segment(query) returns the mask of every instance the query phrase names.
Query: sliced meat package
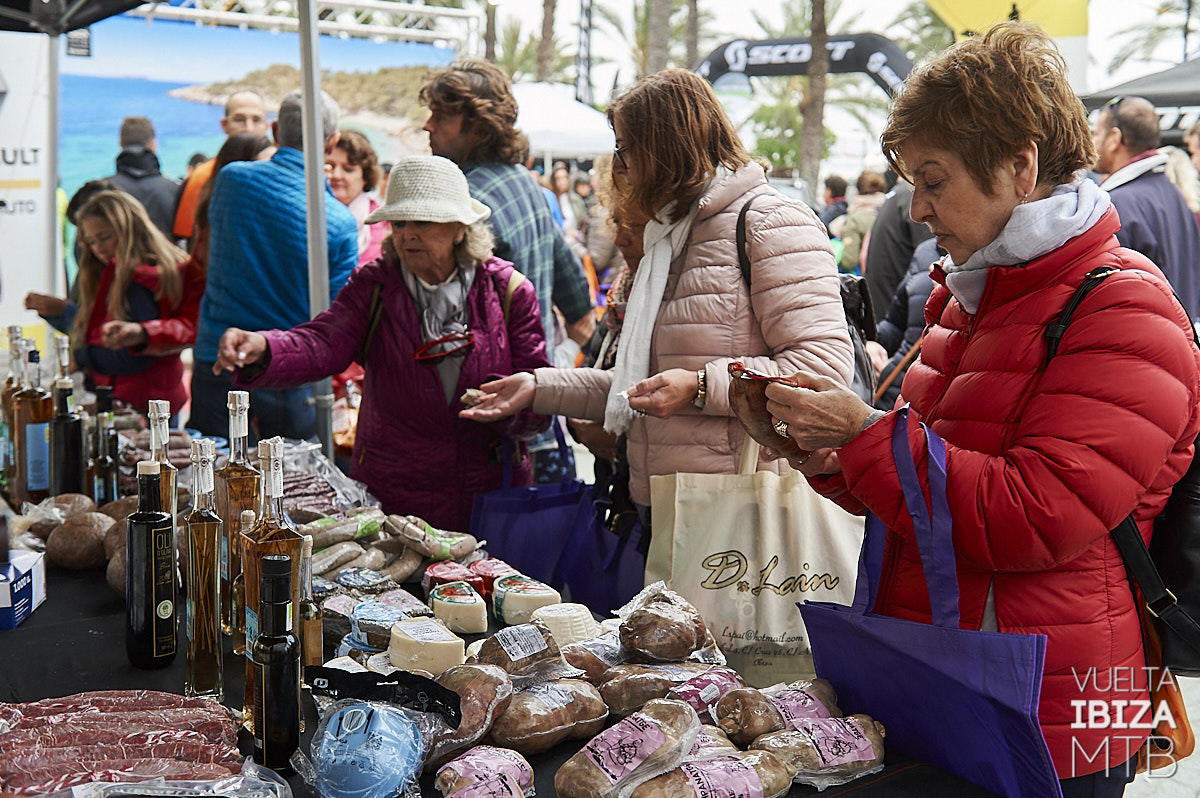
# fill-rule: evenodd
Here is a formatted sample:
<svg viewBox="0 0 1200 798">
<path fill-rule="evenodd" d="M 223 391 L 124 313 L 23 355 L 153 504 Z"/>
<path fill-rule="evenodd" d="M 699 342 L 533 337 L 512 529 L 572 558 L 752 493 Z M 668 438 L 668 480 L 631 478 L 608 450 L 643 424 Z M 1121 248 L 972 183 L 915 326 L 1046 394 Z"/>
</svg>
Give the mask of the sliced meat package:
<svg viewBox="0 0 1200 798">
<path fill-rule="evenodd" d="M 857 714 L 842 718 L 808 718 L 797 721 L 796 728 L 763 735 L 752 742 L 752 749 L 770 751 L 795 770 L 794 781 L 822 789 L 847 782 L 883 768 L 885 727 L 865 714 Z"/>
<path fill-rule="evenodd" d="M 458 792 L 472 783 L 482 781 L 498 774 L 506 774 L 516 781 L 521 791 L 527 794 L 534 789 L 534 772 L 528 762 L 519 752 L 505 748 L 485 745 L 481 745 L 470 749 L 441 767 L 436 774 L 435 786 L 446 796 Z"/>
<path fill-rule="evenodd" d="M 426 768 L 444 763 L 455 754 L 475 744 L 488 732 L 496 718 L 508 707 L 513 695 L 513 686 L 508 674 L 502 668 L 488 664 L 465 664 L 449 668 L 436 677 L 438 684 L 455 691 L 460 697 L 461 720 L 457 729 L 444 728 L 425 741 Z"/>
<path fill-rule="evenodd" d="M 597 689 L 586 681 L 575 679 L 561 679 L 533 684 L 515 693 L 507 709 L 497 717 L 491 729 L 489 738 L 495 745 L 513 749 L 525 755 L 541 753 L 568 739 L 586 739 L 603 729 L 609 717 L 609 710 Z"/>
<path fill-rule="evenodd" d="M 695 663 L 682 662 L 644 665 L 627 663 L 616 666 L 608 670 L 599 684 L 600 693 L 613 716 L 617 718 L 622 718 L 642 708 L 648 700 L 659 698 L 665 698 L 672 689 L 709 670 L 714 666 Z"/>
<path fill-rule="evenodd" d="M 693 652 L 705 646 L 708 636 L 706 624 L 696 608 L 682 596 L 657 582 L 646 588 L 619 612 L 623 620 L 619 628 L 620 642 L 626 649 L 646 657 L 651 661 L 668 662 L 684 660 Z M 626 613 L 626 609 L 633 607 L 632 611 Z"/>
<path fill-rule="evenodd" d="M 760 796 L 764 798 L 778 798 L 788 792 L 792 783 L 792 769 L 771 753 L 764 751 L 739 752 L 723 756 L 685 761 L 677 768 L 647 781 L 633 791 L 631 798 L 711 798 L 717 796 Z"/>
<path fill-rule="evenodd" d="M 742 688 L 729 691 L 717 703 L 712 713 L 719 725 L 737 745 L 744 748 L 760 735 L 789 728 L 795 729 L 797 720 L 812 718 L 840 717 L 842 713 L 836 702 L 836 695 L 831 684 L 826 680 L 818 678 L 776 685 L 760 690 L 753 688 Z"/>
</svg>

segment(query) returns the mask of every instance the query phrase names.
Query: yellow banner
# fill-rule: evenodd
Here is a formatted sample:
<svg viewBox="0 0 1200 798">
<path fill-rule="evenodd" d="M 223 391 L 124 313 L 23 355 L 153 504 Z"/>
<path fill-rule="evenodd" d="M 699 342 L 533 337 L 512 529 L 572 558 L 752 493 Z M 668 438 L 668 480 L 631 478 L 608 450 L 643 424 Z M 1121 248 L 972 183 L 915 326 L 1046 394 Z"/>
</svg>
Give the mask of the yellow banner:
<svg viewBox="0 0 1200 798">
<path fill-rule="evenodd" d="M 928 5 L 954 32 L 956 40 L 973 33 L 980 33 L 997 23 L 1010 19 L 1015 7 L 1018 18 L 1022 21 L 1037 23 L 1052 38 L 1086 36 L 1088 31 L 1087 0 L 1027 0 L 1014 2 L 1010 0 L 927 0 Z"/>
</svg>

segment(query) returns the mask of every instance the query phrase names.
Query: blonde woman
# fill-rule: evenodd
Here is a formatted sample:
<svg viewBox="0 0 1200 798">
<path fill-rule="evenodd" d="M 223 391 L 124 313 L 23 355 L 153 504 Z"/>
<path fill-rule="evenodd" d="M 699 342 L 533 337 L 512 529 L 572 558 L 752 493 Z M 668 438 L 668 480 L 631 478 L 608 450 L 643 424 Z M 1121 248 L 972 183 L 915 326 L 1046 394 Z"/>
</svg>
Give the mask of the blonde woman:
<svg viewBox="0 0 1200 798">
<path fill-rule="evenodd" d="M 113 395 L 145 413 L 149 399 L 167 399 L 176 414 L 186 402 L 180 351 L 194 342 L 199 303 L 203 290 L 203 276 L 179 249 L 158 231 L 137 199 L 121 191 L 106 191 L 96 194 L 78 213 L 80 238 L 85 244 L 78 277 L 79 303 L 34 292 L 26 296 L 25 304 L 58 330 L 71 333 L 75 363 L 87 373 L 91 384 L 113 386 Z"/>
</svg>

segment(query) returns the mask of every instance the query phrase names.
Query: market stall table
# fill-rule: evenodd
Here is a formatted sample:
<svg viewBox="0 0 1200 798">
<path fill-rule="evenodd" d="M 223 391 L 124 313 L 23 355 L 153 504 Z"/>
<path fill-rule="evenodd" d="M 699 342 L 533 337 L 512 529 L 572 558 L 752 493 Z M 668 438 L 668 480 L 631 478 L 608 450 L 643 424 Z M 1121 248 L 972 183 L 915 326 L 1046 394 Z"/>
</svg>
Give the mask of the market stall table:
<svg viewBox="0 0 1200 798">
<path fill-rule="evenodd" d="M 184 677 L 184 641 L 181 633 L 177 657 L 170 667 L 154 671 L 136 669 L 127 662 L 124 646 L 124 601 L 106 585 L 103 571 L 70 571 L 47 564 L 47 601 L 15 630 L 0 632 L 0 702 L 23 702 L 93 690 L 142 689 L 182 692 Z M 859 798 L 926 798 L 932 795 L 952 795 L 958 798 L 985 798 L 992 795 L 935 767 L 915 761 L 889 748 L 884 771 L 820 793 L 815 789 L 795 784 L 787 798 L 820 794 L 825 798 L 848 794 Z M 579 749 L 583 741 L 574 741 L 528 759 L 535 770 L 537 794 L 541 798 L 556 798 L 552 780 L 559 766 Z M 226 658 L 226 705 L 241 709 L 241 658 Z M 305 748 L 317 721 L 311 700 L 305 700 L 307 729 L 302 744 Z M 294 774 L 288 779 L 297 797 L 313 794 Z M 432 787 L 432 773 L 422 780 L 422 793 L 429 798 L 438 798 L 441 794 Z M 242 751 L 249 752 L 249 741 L 243 732 Z"/>
</svg>

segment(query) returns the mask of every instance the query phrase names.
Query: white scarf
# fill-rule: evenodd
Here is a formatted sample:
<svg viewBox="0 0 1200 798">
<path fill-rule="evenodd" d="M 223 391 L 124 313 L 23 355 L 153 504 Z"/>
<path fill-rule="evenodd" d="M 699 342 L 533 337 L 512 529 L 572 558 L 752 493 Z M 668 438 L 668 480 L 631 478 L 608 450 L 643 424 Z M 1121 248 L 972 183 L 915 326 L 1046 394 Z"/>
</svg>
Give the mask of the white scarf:
<svg viewBox="0 0 1200 798">
<path fill-rule="evenodd" d="M 1154 171 L 1163 172 L 1168 160 L 1168 156 L 1160 153 L 1132 161 L 1106 177 L 1101 186 L 1104 190 L 1109 191 L 1130 182 L 1146 173 Z"/>
<path fill-rule="evenodd" d="M 605 411 L 604 429 L 613 434 L 624 434 L 638 414 L 628 406 L 627 388 L 649 376 L 651 338 L 662 302 L 671 263 L 684 249 L 698 208 L 698 200 L 683 218 L 673 223 L 647 222 L 644 234 L 644 254 L 637 269 L 627 300 L 627 306 Z M 676 204 L 672 201 L 658 213 L 668 219 Z"/>
<path fill-rule="evenodd" d="M 947 275 L 946 285 L 968 313 L 973 314 L 978 311 L 989 269 L 994 266 L 1021 266 L 1056 249 L 1092 227 L 1111 206 L 1110 195 L 1081 173 L 1073 182 L 1057 186 L 1048 198 L 1019 205 L 1014 210 L 1007 224 L 993 241 L 971 255 L 965 263 L 956 265 L 948 255 L 942 266 Z"/>
</svg>

